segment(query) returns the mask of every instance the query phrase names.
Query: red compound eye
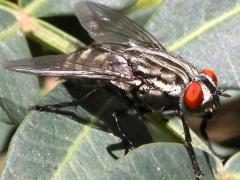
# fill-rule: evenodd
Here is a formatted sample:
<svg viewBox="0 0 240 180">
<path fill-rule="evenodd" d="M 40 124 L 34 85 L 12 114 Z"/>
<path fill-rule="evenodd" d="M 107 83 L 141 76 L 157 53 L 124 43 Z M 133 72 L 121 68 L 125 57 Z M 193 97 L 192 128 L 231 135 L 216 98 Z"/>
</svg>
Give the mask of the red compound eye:
<svg viewBox="0 0 240 180">
<path fill-rule="evenodd" d="M 183 99 L 184 97 L 184 102 L 186 107 L 191 110 L 195 110 L 199 108 L 202 103 L 203 99 L 203 92 L 201 86 L 198 82 L 192 82 L 187 88 L 185 91 L 184 95 Z"/>
<path fill-rule="evenodd" d="M 213 81 L 215 84 L 216 86 L 217 84 L 217 79 L 216 75 L 212 70 L 208 69 L 203 69 L 202 72 L 203 73 L 210 77 Z"/>
</svg>

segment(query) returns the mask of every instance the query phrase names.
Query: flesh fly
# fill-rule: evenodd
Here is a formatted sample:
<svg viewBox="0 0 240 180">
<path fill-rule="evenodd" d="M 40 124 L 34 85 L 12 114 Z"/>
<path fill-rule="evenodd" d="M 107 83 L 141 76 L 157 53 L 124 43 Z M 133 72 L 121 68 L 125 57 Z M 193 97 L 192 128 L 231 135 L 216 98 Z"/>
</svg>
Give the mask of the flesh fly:
<svg viewBox="0 0 240 180">
<path fill-rule="evenodd" d="M 65 78 L 89 78 L 105 80 L 122 90 L 130 94 L 134 97 L 131 101 L 138 101 L 145 105 L 149 111 L 161 110 L 163 115 L 170 117 L 178 116 L 182 121 L 185 135 L 185 144 L 192 162 L 195 175 L 199 177 L 203 175 L 196 158 L 191 142 L 191 138 L 188 126 L 184 118 L 185 113 L 203 117 L 202 133 L 207 139 L 206 128 L 208 120 L 217 111 L 220 106 L 219 95 L 228 96 L 217 88 L 217 78 L 214 72 L 209 69 L 200 70 L 180 57 L 175 56 L 167 51 L 151 34 L 123 15 L 112 9 L 103 5 L 91 2 L 80 2 L 75 4 L 73 8 L 81 24 L 95 41 L 92 45 L 79 48 L 76 52 L 68 54 L 45 56 L 29 59 L 5 62 L 2 66 L 10 70 L 43 76 L 57 76 Z M 118 125 L 123 138 L 127 138 L 124 133 Z M 114 113 L 114 119 L 118 124 L 117 113 Z"/>
</svg>

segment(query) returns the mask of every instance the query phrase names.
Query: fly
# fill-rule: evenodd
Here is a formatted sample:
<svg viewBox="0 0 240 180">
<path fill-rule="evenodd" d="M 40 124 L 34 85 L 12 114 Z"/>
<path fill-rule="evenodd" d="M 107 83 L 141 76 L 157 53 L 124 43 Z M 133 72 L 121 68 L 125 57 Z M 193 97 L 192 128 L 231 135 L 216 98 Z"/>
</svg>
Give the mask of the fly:
<svg viewBox="0 0 240 180">
<path fill-rule="evenodd" d="M 123 15 L 103 5 L 91 2 L 80 2 L 74 4 L 73 8 L 81 24 L 95 41 L 92 45 L 79 48 L 75 53 L 37 57 L 37 58 L 6 62 L 3 66 L 10 70 L 37 75 L 50 76 L 57 76 L 65 78 L 88 78 L 101 79 L 111 83 L 127 93 L 132 94 L 133 100 L 141 103 L 145 105 L 149 111 L 161 110 L 163 115 L 167 117 L 179 117 L 182 122 L 185 135 L 185 145 L 191 159 L 194 171 L 196 177 L 201 177 L 203 173 L 200 168 L 195 155 L 191 142 L 191 138 L 188 126 L 184 118 L 184 114 L 192 114 L 204 118 L 201 130 L 205 138 L 207 138 L 206 128 L 208 120 L 213 117 L 214 112 L 216 112 L 220 106 L 219 96 L 229 97 L 226 93 L 217 89 L 217 78 L 215 74 L 212 70 L 208 69 L 199 70 L 191 64 L 187 62 L 180 57 L 177 57 L 167 51 L 151 34 Z M 121 133 L 121 137 L 127 141 L 131 145 L 118 123 L 117 112 L 113 116 Z"/>
</svg>

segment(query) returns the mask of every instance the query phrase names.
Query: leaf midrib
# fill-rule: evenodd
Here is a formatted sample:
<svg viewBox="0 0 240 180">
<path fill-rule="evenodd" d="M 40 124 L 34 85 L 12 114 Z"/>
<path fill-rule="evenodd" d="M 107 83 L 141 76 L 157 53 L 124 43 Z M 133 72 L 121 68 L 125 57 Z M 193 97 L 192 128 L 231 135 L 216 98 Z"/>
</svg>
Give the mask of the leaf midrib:
<svg viewBox="0 0 240 180">
<path fill-rule="evenodd" d="M 47 0 L 35 0 L 33 1 L 27 5 L 24 9 L 24 11 L 25 13 L 30 15 L 31 13 L 31 16 L 40 5 L 41 7 L 41 3 L 42 4 Z"/>
<path fill-rule="evenodd" d="M 226 12 L 219 16 L 211 20 L 206 22 L 187 35 L 180 38 L 174 42 L 174 43 L 167 47 L 168 50 L 171 51 L 175 51 L 185 47 L 183 46 L 189 43 L 204 33 L 214 28 L 215 28 L 233 17 L 239 14 L 240 14 L 240 6 L 237 6 L 231 10 Z"/>
<path fill-rule="evenodd" d="M 203 24 L 202 24 L 194 30 L 191 32 L 190 32 L 185 36 L 183 36 L 178 39 L 173 43 L 171 45 L 167 46 L 167 49 L 172 52 L 175 51 L 176 51 L 182 48 L 187 44 L 191 42 L 204 33 L 208 31 L 217 27 L 228 20 L 232 19 L 231 18 L 240 14 L 240 6 L 238 5 L 237 5 L 229 11 L 224 12 L 222 15 L 216 17 L 209 21 L 207 21 Z M 153 18 L 158 12 L 162 5 L 162 2 L 160 6 L 159 4 L 158 10 L 153 13 L 152 16 Z M 145 25 L 146 27 L 152 18 L 149 18 L 149 20 Z"/>
<path fill-rule="evenodd" d="M 17 23 L 14 23 L 14 24 L 10 26 L 6 29 L 2 31 L 1 30 L 0 37 L 0 41 L 3 40 L 8 37 L 15 33 L 16 33 L 16 32 L 20 27 L 21 26 Z"/>
<path fill-rule="evenodd" d="M 93 129 L 94 124 L 97 123 L 98 119 L 96 118 L 101 114 L 107 109 L 108 109 L 111 104 L 113 99 L 111 97 L 104 105 L 96 114 L 96 116 L 92 117 L 89 124 L 84 126 L 83 130 L 81 131 L 73 143 L 68 150 L 66 155 L 62 162 L 61 162 L 56 170 L 53 174 L 52 178 L 50 179 L 54 180 L 58 179 L 58 178 L 61 174 L 65 167 L 73 157 L 75 153 L 78 149 L 81 144 L 87 136 Z"/>
</svg>

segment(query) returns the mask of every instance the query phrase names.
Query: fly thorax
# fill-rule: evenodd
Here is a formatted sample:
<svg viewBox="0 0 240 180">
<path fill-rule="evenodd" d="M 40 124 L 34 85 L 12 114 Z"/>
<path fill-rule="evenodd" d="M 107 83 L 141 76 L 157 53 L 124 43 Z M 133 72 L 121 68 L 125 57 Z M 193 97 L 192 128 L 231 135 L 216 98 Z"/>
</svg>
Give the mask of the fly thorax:
<svg viewBox="0 0 240 180">
<path fill-rule="evenodd" d="M 176 107 L 178 106 L 179 98 L 180 97 L 176 97 L 170 96 L 166 94 L 158 89 L 154 89 L 150 88 L 146 85 L 142 85 L 137 92 L 137 98 L 141 101 L 143 105 L 151 108 L 154 110 L 158 109 L 162 109 L 162 107 Z"/>
<path fill-rule="evenodd" d="M 134 80 L 125 82 L 115 81 L 110 81 L 110 82 L 119 88 L 128 92 L 132 91 L 136 86 L 140 86 L 142 82 L 139 80 Z"/>
<path fill-rule="evenodd" d="M 150 86 L 148 87 L 149 91 L 149 94 L 155 96 L 168 95 L 166 96 L 180 97 L 180 96 L 182 93 L 182 89 L 181 84 L 178 84 L 174 81 L 167 81 L 161 78 L 156 77 L 154 78 L 149 78 L 146 83 L 145 86 Z M 172 76 L 170 76 L 174 78 L 176 77 Z"/>
<path fill-rule="evenodd" d="M 162 81 L 155 77 L 156 78 L 148 78 L 142 81 L 144 82 L 138 87 L 137 94 L 137 96 L 140 101 L 142 101 L 143 104 L 153 108 L 154 109 L 160 109 L 163 107 L 177 107 L 178 105 L 179 100 L 181 93 L 182 95 L 182 90 L 181 86 L 173 83 L 171 84 L 166 84 L 162 82 Z"/>
</svg>

